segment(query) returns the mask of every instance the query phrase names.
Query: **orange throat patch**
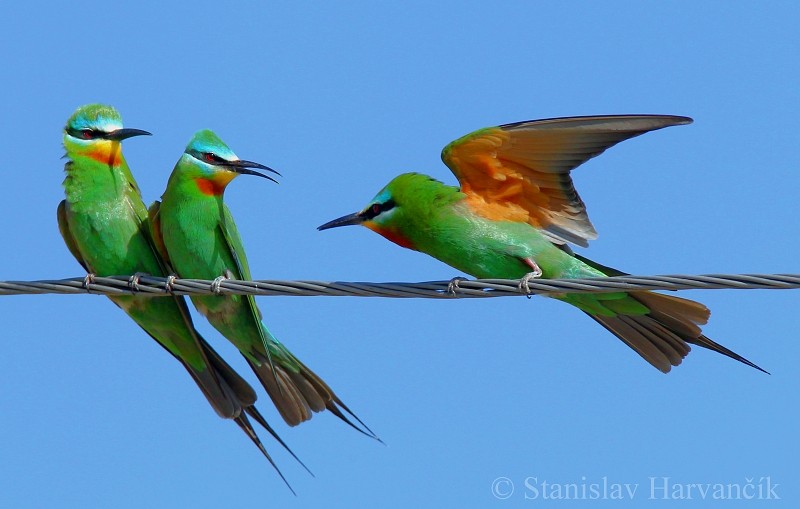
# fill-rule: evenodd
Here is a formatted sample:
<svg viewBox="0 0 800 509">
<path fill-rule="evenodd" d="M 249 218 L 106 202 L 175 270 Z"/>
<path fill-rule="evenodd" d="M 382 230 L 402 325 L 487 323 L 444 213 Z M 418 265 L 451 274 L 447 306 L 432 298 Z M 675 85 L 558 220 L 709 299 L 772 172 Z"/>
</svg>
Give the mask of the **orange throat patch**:
<svg viewBox="0 0 800 509">
<path fill-rule="evenodd" d="M 409 249 L 416 250 L 412 242 L 404 235 L 394 228 L 388 228 L 382 227 L 372 221 L 365 221 L 362 225 L 379 234 L 388 240 L 396 244 Z"/>
<path fill-rule="evenodd" d="M 235 172 L 229 172 L 221 172 L 209 178 L 197 178 L 195 181 L 199 191 L 204 194 L 210 196 L 220 196 L 223 194 L 226 187 L 237 175 Z"/>
<path fill-rule="evenodd" d="M 94 160 L 106 165 L 113 166 L 118 166 L 121 162 L 121 143 L 107 140 L 105 142 L 97 144 L 90 150 L 86 151 L 85 155 Z"/>
</svg>

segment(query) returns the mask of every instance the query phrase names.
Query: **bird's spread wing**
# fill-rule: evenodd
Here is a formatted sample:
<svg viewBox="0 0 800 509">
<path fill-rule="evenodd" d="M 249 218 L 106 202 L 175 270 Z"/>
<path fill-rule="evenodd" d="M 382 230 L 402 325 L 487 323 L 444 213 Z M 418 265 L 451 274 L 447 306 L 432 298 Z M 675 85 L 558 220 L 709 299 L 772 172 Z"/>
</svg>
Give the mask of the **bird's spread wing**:
<svg viewBox="0 0 800 509">
<path fill-rule="evenodd" d="M 588 217 L 586 209 L 572 182 L 570 171 L 591 158 L 620 142 L 647 132 L 670 126 L 692 123 L 688 117 L 653 115 L 622 115 L 611 116 L 574 117 L 529 121 L 482 129 L 450 143 L 442 152 L 442 159 L 460 181 L 462 190 L 468 197 L 468 203 L 481 213 L 494 219 L 526 222 L 545 231 L 557 243 L 571 242 L 583 246 L 588 245 L 587 241 L 597 238 L 597 234 Z"/>
<path fill-rule="evenodd" d="M 66 200 L 62 200 L 59 204 L 57 210 L 58 227 L 68 249 L 73 256 L 81 265 L 87 273 L 91 273 L 79 249 L 76 241 L 70 230 L 66 214 Z"/>
</svg>

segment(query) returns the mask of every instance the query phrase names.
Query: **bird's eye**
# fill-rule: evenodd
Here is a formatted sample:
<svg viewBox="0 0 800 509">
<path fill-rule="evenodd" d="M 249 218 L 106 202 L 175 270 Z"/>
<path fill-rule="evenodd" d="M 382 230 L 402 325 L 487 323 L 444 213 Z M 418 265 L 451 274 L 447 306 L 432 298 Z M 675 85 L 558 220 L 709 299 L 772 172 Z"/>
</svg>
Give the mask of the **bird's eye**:
<svg viewBox="0 0 800 509">
<path fill-rule="evenodd" d="M 85 140 L 88 140 L 93 138 L 94 134 L 92 130 L 90 129 L 83 129 L 79 131 L 80 137 Z"/>
<path fill-rule="evenodd" d="M 216 161 L 216 155 L 211 152 L 204 152 L 203 155 L 204 160 L 209 163 L 212 163 Z"/>
<path fill-rule="evenodd" d="M 382 213 L 391 209 L 396 205 L 392 199 L 382 203 L 375 203 L 371 205 L 363 212 L 362 211 L 362 216 L 370 220 L 374 218 Z"/>
</svg>

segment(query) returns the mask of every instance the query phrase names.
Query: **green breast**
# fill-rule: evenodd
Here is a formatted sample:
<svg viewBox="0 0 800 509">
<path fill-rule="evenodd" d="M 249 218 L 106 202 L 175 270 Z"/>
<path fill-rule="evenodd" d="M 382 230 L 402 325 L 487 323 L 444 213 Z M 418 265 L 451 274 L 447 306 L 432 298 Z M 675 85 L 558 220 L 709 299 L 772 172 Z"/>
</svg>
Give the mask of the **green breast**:
<svg viewBox="0 0 800 509">
<path fill-rule="evenodd" d="M 172 199 L 166 194 L 161 205 L 161 224 L 163 240 L 174 268 L 183 278 L 213 279 L 221 275 L 226 268 L 222 256 L 226 250 L 217 235 L 217 230 L 219 223 L 219 204 L 213 199 Z"/>
<path fill-rule="evenodd" d="M 146 211 L 140 196 L 132 190 L 132 186 L 118 170 L 107 166 L 73 163 L 64 184 L 67 200 L 67 220 L 69 229 L 89 268 L 98 275 L 120 275 L 144 272 L 160 275 L 163 271 L 142 229 Z"/>
<path fill-rule="evenodd" d="M 429 217 L 426 224 L 413 228 L 413 239 L 416 249 L 426 253 L 466 273 L 478 278 L 519 278 L 532 270 L 524 262 L 525 257 L 534 259 L 548 278 L 560 277 L 563 271 L 573 264 L 574 258 L 555 246 L 536 229 L 528 224 L 504 221 L 494 221 L 475 215 L 462 202 L 442 209 L 439 213 Z"/>
</svg>

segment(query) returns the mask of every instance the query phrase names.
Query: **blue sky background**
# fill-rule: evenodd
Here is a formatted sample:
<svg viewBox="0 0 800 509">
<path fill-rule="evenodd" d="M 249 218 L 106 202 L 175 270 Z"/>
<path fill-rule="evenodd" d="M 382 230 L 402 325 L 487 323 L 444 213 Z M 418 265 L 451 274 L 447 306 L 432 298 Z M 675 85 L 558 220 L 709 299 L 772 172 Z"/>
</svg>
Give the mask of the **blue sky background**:
<svg viewBox="0 0 800 509">
<path fill-rule="evenodd" d="M 393 175 L 418 170 L 454 184 L 438 153 L 446 143 L 477 128 L 528 119 L 589 114 L 660 113 L 692 116 L 695 124 L 663 130 L 624 143 L 580 168 L 573 176 L 601 237 L 583 254 L 635 274 L 798 272 L 798 115 L 800 111 L 800 7 L 794 2 L 400 2 L 284 3 L 202 2 L 173 6 L 152 2 L 55 5 L 32 1 L 4 6 L 1 96 L 5 231 L 0 280 L 82 276 L 58 234 L 54 209 L 63 196 L 61 128 L 77 106 L 102 101 L 118 107 L 127 126 L 150 130 L 155 136 L 126 141 L 124 151 L 148 202 L 160 197 L 171 169 L 194 131 L 212 127 L 242 158 L 263 162 L 284 173 L 280 185 L 246 177 L 231 184 L 226 195 L 248 250 L 253 275 L 260 279 L 411 281 L 452 278 L 457 271 L 358 227 L 318 233 L 315 226 L 363 206 Z M 638 507 L 671 507 L 674 500 L 648 500 L 650 477 L 671 477 L 670 483 L 741 483 L 770 476 L 784 502 L 797 501 L 798 294 L 790 291 L 695 291 L 681 294 L 704 302 L 714 311 L 706 334 L 773 372 L 771 377 L 699 348 L 680 367 L 663 376 L 576 309 L 544 298 L 445 301 L 342 298 L 258 298 L 271 330 L 314 370 L 386 441 L 386 447 L 358 435 L 327 414 L 288 430 L 262 392 L 261 407 L 317 478 L 310 477 L 272 441 L 263 438 L 299 496 L 295 498 L 235 426 L 216 417 L 183 370 L 105 298 L 94 296 L 3 296 L 3 354 L 0 359 L 0 507 L 16 507 L 313 507 L 531 507 L 530 483 L 638 483 Z M 239 355 L 200 318 L 197 327 L 255 384 Z M 513 482 L 499 487 L 506 500 L 494 497 L 491 483 L 501 476 Z M 591 507 L 620 506 L 617 501 L 593 501 Z"/>
</svg>

